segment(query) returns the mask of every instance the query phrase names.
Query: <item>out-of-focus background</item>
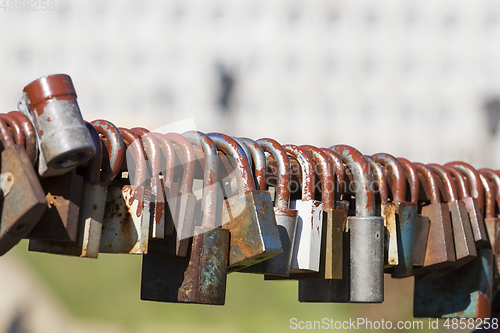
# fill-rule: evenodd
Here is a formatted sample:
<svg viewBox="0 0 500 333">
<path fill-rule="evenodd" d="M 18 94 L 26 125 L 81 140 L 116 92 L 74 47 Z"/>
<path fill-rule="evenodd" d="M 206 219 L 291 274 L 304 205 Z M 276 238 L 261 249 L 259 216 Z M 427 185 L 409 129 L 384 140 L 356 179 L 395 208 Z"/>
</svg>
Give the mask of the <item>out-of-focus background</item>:
<svg viewBox="0 0 500 333">
<path fill-rule="evenodd" d="M 7 112 L 16 108 L 23 87 L 34 79 L 48 74 L 67 73 L 73 78 L 81 110 L 86 120 L 104 118 L 122 127 L 142 126 L 151 129 L 190 117 L 194 119 L 197 129 L 204 132 L 217 131 L 250 138 L 271 137 L 282 143 L 306 143 L 322 146 L 346 143 L 368 154 L 386 152 L 415 161 L 440 163 L 460 159 L 479 167 L 496 168 L 500 165 L 498 127 L 500 108 L 500 4 L 496 1 L 420 1 L 272 0 L 231 1 L 227 0 L 111 1 L 26 0 L 18 1 L 0 0 L 0 111 Z M 23 242 L 0 260 L 0 332 L 149 332 L 153 331 L 192 332 L 198 331 L 239 332 L 288 331 L 291 317 L 303 320 L 366 318 L 374 320 L 412 320 L 412 280 L 386 280 L 386 302 L 382 305 L 322 304 L 298 304 L 296 282 L 265 282 L 258 276 L 231 274 L 228 283 L 227 306 L 221 307 L 151 303 L 139 301 L 141 257 L 101 255 L 98 260 L 77 259 L 27 252 L 27 243 Z"/>
</svg>

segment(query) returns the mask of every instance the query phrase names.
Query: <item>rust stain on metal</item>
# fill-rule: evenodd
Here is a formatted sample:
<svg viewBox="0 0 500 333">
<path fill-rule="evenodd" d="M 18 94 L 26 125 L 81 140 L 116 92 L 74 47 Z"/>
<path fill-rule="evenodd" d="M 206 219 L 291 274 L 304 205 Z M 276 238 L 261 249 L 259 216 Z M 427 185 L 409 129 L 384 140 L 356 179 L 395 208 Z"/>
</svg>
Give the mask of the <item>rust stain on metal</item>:
<svg viewBox="0 0 500 333">
<path fill-rule="evenodd" d="M 331 162 L 329 157 L 320 149 L 314 146 L 310 145 L 303 145 L 300 147 L 309 152 L 317 169 L 317 173 L 320 179 L 321 185 L 322 200 L 324 204 L 324 209 L 333 209 L 334 207 L 335 194 L 334 189 L 334 183 L 333 166 Z"/>
<path fill-rule="evenodd" d="M 288 154 L 296 159 L 299 163 L 301 168 L 302 174 L 302 200 L 314 200 L 314 187 L 315 179 L 314 164 L 313 160 L 306 150 L 296 145 L 291 144 L 287 144 L 283 146 L 283 147 Z"/>
<path fill-rule="evenodd" d="M 481 210 L 484 210 L 484 193 L 481 182 L 479 173 L 474 167 L 467 163 L 459 161 L 453 161 L 455 162 L 450 162 L 444 165 L 446 166 L 453 167 L 466 174 L 466 177 L 468 181 L 470 194 L 472 197 L 477 199 Z"/>
</svg>

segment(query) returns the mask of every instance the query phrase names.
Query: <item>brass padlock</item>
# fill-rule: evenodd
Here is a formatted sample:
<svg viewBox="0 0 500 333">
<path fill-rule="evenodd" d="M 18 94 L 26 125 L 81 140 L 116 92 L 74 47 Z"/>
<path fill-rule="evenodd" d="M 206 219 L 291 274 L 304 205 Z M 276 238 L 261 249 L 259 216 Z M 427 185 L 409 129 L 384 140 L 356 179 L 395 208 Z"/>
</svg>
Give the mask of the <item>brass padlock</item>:
<svg viewBox="0 0 500 333">
<path fill-rule="evenodd" d="M 4 121 L 0 119 L 0 132 L 3 148 L 1 155 L 0 187 L 3 193 L 0 227 L 0 255 L 5 254 L 32 230 L 40 219 L 47 207 L 47 203 L 44 192 L 24 147 L 15 144 Z"/>
<path fill-rule="evenodd" d="M 248 160 L 240 146 L 231 138 L 226 135 L 217 133 L 211 133 L 207 135 L 212 139 L 218 150 L 229 156 L 233 157 L 234 168 L 241 193 L 235 196 L 226 199 L 223 204 L 222 221 L 222 228 L 227 229 L 231 232 L 231 242 L 229 262 L 229 271 L 235 271 L 258 263 L 278 255 L 282 253 L 282 247 L 278 232 L 271 197 L 267 191 L 256 191 Z"/>
</svg>

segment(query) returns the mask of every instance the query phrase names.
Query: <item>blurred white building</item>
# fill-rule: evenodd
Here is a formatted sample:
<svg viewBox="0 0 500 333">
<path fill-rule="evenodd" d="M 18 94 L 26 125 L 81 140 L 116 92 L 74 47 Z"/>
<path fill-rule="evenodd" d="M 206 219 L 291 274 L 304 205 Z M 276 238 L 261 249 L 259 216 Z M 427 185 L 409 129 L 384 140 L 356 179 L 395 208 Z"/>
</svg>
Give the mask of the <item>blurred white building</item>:
<svg viewBox="0 0 500 333">
<path fill-rule="evenodd" d="M 193 116 L 199 130 L 206 132 L 217 131 L 254 138 L 272 137 L 283 143 L 307 143 L 324 146 L 342 143 L 353 145 L 367 154 L 383 151 L 421 162 L 444 162 L 461 158 L 478 166 L 500 167 L 498 140 L 489 134 L 485 103 L 500 96 L 500 3 L 496 1 L 420 1 L 272 0 L 230 1 L 226 0 L 114 1 L 81 1 L 54 0 L 55 10 L 37 11 L 0 8 L 0 111 L 5 112 L 15 108 L 23 87 L 40 76 L 56 73 L 67 73 L 72 77 L 79 96 L 80 109 L 87 120 L 105 118 L 120 126 L 142 126 L 153 129 L 177 120 Z M 228 93 L 227 110 L 218 105 L 224 92 Z"/>
</svg>

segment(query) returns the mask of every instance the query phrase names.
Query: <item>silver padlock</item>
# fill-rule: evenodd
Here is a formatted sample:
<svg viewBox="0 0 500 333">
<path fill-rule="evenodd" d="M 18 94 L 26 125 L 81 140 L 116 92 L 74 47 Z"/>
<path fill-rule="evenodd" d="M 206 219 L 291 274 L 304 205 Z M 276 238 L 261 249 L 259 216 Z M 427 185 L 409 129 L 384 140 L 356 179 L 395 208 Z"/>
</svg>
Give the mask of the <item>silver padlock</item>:
<svg viewBox="0 0 500 333">
<path fill-rule="evenodd" d="M 339 156 L 350 170 L 353 180 L 351 184 L 354 188 L 356 216 L 348 216 L 347 227 L 350 237 L 350 272 L 351 276 L 350 291 L 350 301 L 357 303 L 381 303 L 384 299 L 384 258 L 383 254 L 384 242 L 384 221 L 382 217 L 375 216 L 375 197 L 371 186 L 373 182 L 369 164 L 362 154 L 352 147 L 345 145 L 337 145 L 330 148 Z"/>
</svg>

